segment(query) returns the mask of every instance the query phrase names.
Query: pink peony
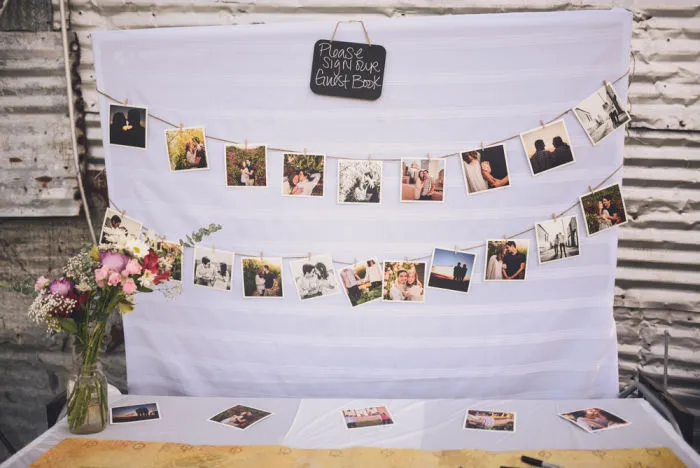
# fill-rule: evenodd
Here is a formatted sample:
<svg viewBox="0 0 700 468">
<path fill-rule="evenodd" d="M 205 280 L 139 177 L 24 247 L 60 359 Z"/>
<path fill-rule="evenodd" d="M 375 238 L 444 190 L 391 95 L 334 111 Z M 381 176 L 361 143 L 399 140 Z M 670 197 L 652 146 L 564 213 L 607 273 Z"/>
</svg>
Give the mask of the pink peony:
<svg viewBox="0 0 700 468">
<path fill-rule="evenodd" d="M 142 268 L 137 259 L 136 260 L 135 258 L 130 260 L 127 264 L 125 268 L 126 273 L 129 275 L 137 275 L 141 273 L 142 269 Z"/>
<path fill-rule="evenodd" d="M 95 278 L 98 283 L 103 281 L 107 278 L 109 274 L 109 270 L 106 266 L 102 266 L 102 267 L 96 270 L 95 271 Z"/>
<path fill-rule="evenodd" d="M 107 251 L 105 252 L 100 252 L 100 258 L 101 264 L 109 270 L 120 273 L 128 263 L 129 259 L 127 256 L 120 253 Z"/>
<path fill-rule="evenodd" d="M 50 280 L 43 276 L 42 276 L 37 279 L 34 287 L 35 291 L 39 291 L 44 289 L 50 282 Z"/>
<path fill-rule="evenodd" d="M 126 294 L 132 294 L 136 291 L 137 287 L 133 279 L 129 278 L 124 281 L 122 285 L 123 289 Z"/>
<path fill-rule="evenodd" d="M 72 291 L 73 285 L 68 279 L 64 278 L 60 278 L 53 281 L 50 286 L 49 289 L 51 293 L 57 295 L 66 297 L 68 293 Z"/>
<path fill-rule="evenodd" d="M 113 286 L 114 286 L 118 285 L 121 281 L 121 277 L 119 273 L 113 272 L 109 275 L 108 284 L 108 285 Z"/>
</svg>

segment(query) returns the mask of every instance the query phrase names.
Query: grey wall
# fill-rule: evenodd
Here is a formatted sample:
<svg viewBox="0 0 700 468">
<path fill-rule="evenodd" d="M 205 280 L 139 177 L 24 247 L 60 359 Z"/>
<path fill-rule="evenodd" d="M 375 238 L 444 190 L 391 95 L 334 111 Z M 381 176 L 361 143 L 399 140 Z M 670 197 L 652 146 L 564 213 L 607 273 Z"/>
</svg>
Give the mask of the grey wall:
<svg viewBox="0 0 700 468">
<path fill-rule="evenodd" d="M 694 408 L 700 409 L 700 189 L 700 114 L 698 107 L 700 64 L 700 10 L 694 2 L 608 1 L 588 3 L 545 0 L 526 7 L 518 0 L 490 2 L 464 1 L 397 0 L 302 2 L 295 0 L 265 0 L 225 3 L 213 0 L 185 3 L 174 0 L 135 1 L 124 4 L 121 0 L 71 0 L 71 28 L 80 46 L 79 86 L 85 96 L 86 145 L 84 158 L 94 215 L 98 219 L 104 206 L 105 188 L 100 172 L 104 167 L 89 32 L 95 29 L 109 29 L 295 21 L 327 21 L 330 33 L 337 19 L 436 14 L 467 14 L 529 10 L 540 11 L 591 8 L 626 7 L 635 13 L 632 46 L 636 56 L 636 70 L 630 89 L 633 119 L 625 151 L 624 188 L 631 220 L 620 232 L 615 310 L 618 332 L 621 379 L 625 383 L 638 369 L 659 377 L 662 371 L 663 329 L 671 331 L 670 385 L 673 393 Z M 9 285 L 0 289 L 0 427 L 17 446 L 26 443 L 45 429 L 44 403 L 63 388 L 63 372 L 71 361 L 61 339 L 49 339 L 26 320 L 26 308 L 32 299 L 21 291 L 34 277 L 60 267 L 68 255 L 90 237 L 83 218 L 22 218 L 0 221 L 0 282 Z M 23 35 L 56 28 L 57 5 L 49 16 L 42 7 L 50 7 L 49 0 L 31 0 L 39 9 L 32 30 L 26 14 L 14 13 Z M 111 380 L 123 388 L 125 382 L 122 336 L 117 325 L 106 361 Z M 56 109 L 61 106 L 59 85 L 38 77 L 34 80 L 40 96 L 28 113 L 34 115 L 52 98 Z M 46 153 L 60 159 L 51 140 L 44 140 L 37 148 L 28 145 L 25 154 Z M 0 54 L 9 49 L 8 18 L 0 18 Z M 0 84 L 4 84 L 14 65 L 0 57 Z M 0 123 L 13 117 L 2 104 L 7 95 L 0 86 Z M 13 200 L 14 193 L 0 192 L 0 204 Z M 6 167 L 0 157 L 0 185 Z M 31 37 L 25 36 L 27 51 L 31 54 Z M 40 216 L 67 214 L 48 211 Z"/>
</svg>

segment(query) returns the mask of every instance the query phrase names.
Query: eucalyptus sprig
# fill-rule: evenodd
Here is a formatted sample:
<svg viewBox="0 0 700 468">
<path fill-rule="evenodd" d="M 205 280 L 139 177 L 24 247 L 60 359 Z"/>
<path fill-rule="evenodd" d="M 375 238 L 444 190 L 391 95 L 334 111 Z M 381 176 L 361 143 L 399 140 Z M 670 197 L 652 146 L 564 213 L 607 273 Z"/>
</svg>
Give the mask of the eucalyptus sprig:
<svg viewBox="0 0 700 468">
<path fill-rule="evenodd" d="M 211 223 L 209 226 L 201 228 L 197 231 L 190 234 L 186 235 L 186 240 L 179 239 L 179 243 L 184 247 L 193 248 L 195 244 L 201 242 L 205 238 L 214 233 L 222 229 L 222 225 Z"/>
</svg>

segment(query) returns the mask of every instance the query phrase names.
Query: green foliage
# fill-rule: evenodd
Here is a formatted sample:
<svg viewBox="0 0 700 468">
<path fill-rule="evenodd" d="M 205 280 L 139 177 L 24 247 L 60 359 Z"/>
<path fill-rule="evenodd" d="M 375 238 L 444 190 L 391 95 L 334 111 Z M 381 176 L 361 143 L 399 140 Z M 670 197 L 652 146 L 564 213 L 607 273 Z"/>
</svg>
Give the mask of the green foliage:
<svg viewBox="0 0 700 468">
<path fill-rule="evenodd" d="M 173 170 L 189 169 L 190 166 L 186 159 L 186 143 L 196 137 L 203 145 L 205 141 L 203 128 L 191 128 L 189 129 L 183 129 L 169 130 L 166 132 L 167 146 L 170 163 Z"/>
<path fill-rule="evenodd" d="M 254 186 L 265 186 L 267 177 L 266 168 L 266 150 L 265 146 L 252 147 L 247 149 L 232 145 L 225 146 L 226 162 L 227 186 L 242 186 L 241 181 L 241 168 L 243 161 L 248 160 L 255 170 L 254 179 L 255 181 Z"/>
<path fill-rule="evenodd" d="M 363 265 L 353 271 L 359 276 L 360 279 L 364 279 L 367 274 L 367 268 Z"/>
<path fill-rule="evenodd" d="M 380 297 L 382 293 L 381 286 L 376 287 L 371 287 L 362 289 L 360 298 L 358 300 L 356 305 L 360 305 L 365 303 L 376 299 Z"/>
<path fill-rule="evenodd" d="M 262 262 L 260 258 L 242 258 L 243 278 L 244 290 L 245 296 L 254 296 L 256 289 L 256 276 L 259 271 L 262 270 L 264 265 L 267 265 L 271 272 L 276 275 L 280 296 L 282 295 L 281 266 L 276 265 L 264 259 Z"/>
<path fill-rule="evenodd" d="M 76 321 L 71 318 L 62 318 L 58 320 L 61 327 L 61 328 L 70 334 L 77 334 L 78 332 L 78 327 Z"/>
<path fill-rule="evenodd" d="M 190 234 L 186 235 L 186 240 L 179 239 L 179 243 L 184 247 L 188 247 L 193 248 L 195 244 L 201 242 L 205 238 L 214 233 L 222 229 L 221 225 L 212 223 L 207 227 L 200 228 L 199 230 Z"/>
<path fill-rule="evenodd" d="M 289 177 L 290 181 L 297 172 L 301 170 L 308 174 L 317 173 L 323 174 L 324 168 L 324 157 L 321 155 L 314 155 L 284 154 L 284 175 Z"/>
</svg>

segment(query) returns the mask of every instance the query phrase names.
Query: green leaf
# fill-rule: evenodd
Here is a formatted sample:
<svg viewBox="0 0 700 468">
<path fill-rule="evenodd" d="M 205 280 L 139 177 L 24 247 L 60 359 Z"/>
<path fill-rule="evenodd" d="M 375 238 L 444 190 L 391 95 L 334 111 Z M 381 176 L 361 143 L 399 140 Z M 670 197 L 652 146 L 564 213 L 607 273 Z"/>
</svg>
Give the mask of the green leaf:
<svg viewBox="0 0 700 468">
<path fill-rule="evenodd" d="M 60 318 L 62 319 L 58 319 L 59 325 L 66 331 L 71 334 L 77 334 L 78 332 L 78 327 L 76 323 L 73 319 L 69 318 Z"/>
<path fill-rule="evenodd" d="M 119 309 L 121 314 L 126 314 L 133 311 L 134 309 L 134 305 L 130 302 L 126 301 L 128 302 L 120 302 L 119 305 Z"/>
<path fill-rule="evenodd" d="M 140 292 L 145 293 L 149 293 L 153 291 L 154 290 L 140 285 L 137 286 L 137 291 Z"/>
</svg>

